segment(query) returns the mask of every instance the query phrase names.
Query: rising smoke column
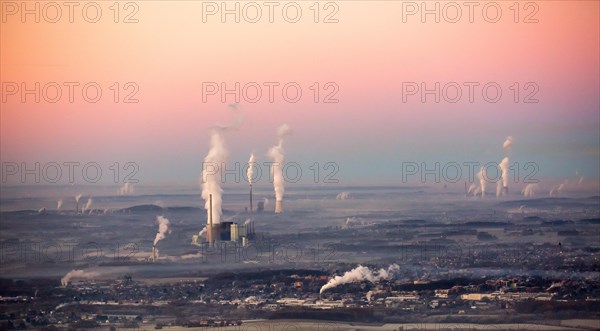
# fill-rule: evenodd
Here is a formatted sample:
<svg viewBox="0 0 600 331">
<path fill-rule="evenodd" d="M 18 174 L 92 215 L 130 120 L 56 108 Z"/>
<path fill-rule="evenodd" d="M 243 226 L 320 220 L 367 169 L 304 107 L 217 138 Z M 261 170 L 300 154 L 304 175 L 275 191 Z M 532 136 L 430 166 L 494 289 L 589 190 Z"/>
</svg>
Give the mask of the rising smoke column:
<svg viewBox="0 0 600 331">
<path fill-rule="evenodd" d="M 86 204 L 82 210 L 82 214 L 83 213 L 87 210 L 90 210 L 91 213 L 91 208 L 93 203 L 93 199 L 92 198 L 88 198 L 87 202 L 86 203 Z"/>
<path fill-rule="evenodd" d="M 199 233 L 198 235 L 201 237 L 206 237 L 207 231 L 207 227 L 205 226 Z"/>
<path fill-rule="evenodd" d="M 255 166 L 255 157 L 253 153 L 250 156 L 248 163 L 247 175 L 247 179 L 250 185 L 252 185 Z"/>
<path fill-rule="evenodd" d="M 133 184 L 126 182 L 120 187 L 118 191 L 119 195 L 128 195 L 133 194 L 134 190 Z"/>
<path fill-rule="evenodd" d="M 482 199 L 485 195 L 486 185 L 486 179 L 484 167 L 482 166 L 480 169 L 480 170 L 477 175 L 479 179 L 480 185 L 479 191 L 480 191 Z"/>
<path fill-rule="evenodd" d="M 498 165 L 501 173 L 501 182 L 500 179 L 497 183 L 496 196 L 502 196 L 507 194 L 509 177 L 508 171 L 509 169 L 509 160 L 508 156 L 512 148 L 513 142 L 514 141 L 512 137 L 508 136 L 503 143 L 503 149 L 506 155 Z"/>
<path fill-rule="evenodd" d="M 61 278 L 61 286 L 66 287 L 71 279 L 75 278 L 84 279 L 91 279 L 99 276 L 100 275 L 96 272 L 89 272 L 82 270 L 71 270 L 71 271 L 67 273 L 64 277 Z"/>
<path fill-rule="evenodd" d="M 162 216 L 157 216 L 157 218 L 156 222 L 159 226 L 159 227 L 158 231 L 154 240 L 153 246 L 157 246 L 155 245 L 161 240 L 165 238 L 165 236 L 169 230 L 170 221 L 166 218 Z"/>
<path fill-rule="evenodd" d="M 506 154 L 509 154 L 511 150 L 513 142 L 513 140 L 512 136 L 507 136 L 503 144 L 503 148 Z"/>
<path fill-rule="evenodd" d="M 502 174 L 501 180 L 498 180 L 497 184 L 496 185 L 496 196 L 500 196 L 505 194 L 502 192 L 508 188 L 508 164 L 509 162 L 508 157 L 503 158 L 501 162 L 498 165 L 498 169 L 499 167 Z"/>
<path fill-rule="evenodd" d="M 253 210 L 253 196 L 252 189 L 253 179 L 255 164 L 255 158 L 253 153 L 251 153 L 248 163 L 247 175 L 247 179 L 250 187 L 249 198 L 249 202 L 250 212 L 254 211 Z"/>
<path fill-rule="evenodd" d="M 275 194 L 276 200 L 276 212 L 281 212 L 281 204 L 285 189 L 285 182 L 283 177 L 282 168 L 284 162 L 285 156 L 283 146 L 284 138 L 290 134 L 291 130 L 287 124 L 284 124 L 277 128 L 278 144 L 270 148 L 268 152 L 268 156 L 274 162 L 271 166 L 271 173 L 273 180 Z"/>
<path fill-rule="evenodd" d="M 75 212 L 78 213 L 79 213 L 79 209 L 78 207 L 80 199 L 82 196 L 81 192 L 80 194 L 75 195 L 76 204 L 76 208 Z"/>
<path fill-rule="evenodd" d="M 382 280 L 387 280 L 391 278 L 393 274 L 399 270 L 399 266 L 396 264 L 392 264 L 387 270 L 383 268 L 379 270 L 374 272 L 367 267 L 360 265 L 356 268 L 346 272 L 343 276 L 336 276 L 328 281 L 320 290 L 320 294 L 327 290 L 344 284 L 356 282 L 360 282 L 365 280 L 370 282 L 375 283 Z"/>
<path fill-rule="evenodd" d="M 347 200 L 349 197 L 349 193 L 347 192 L 340 192 L 338 195 L 337 193 L 336 200 Z"/>
<path fill-rule="evenodd" d="M 60 210 L 63 204 L 63 200 L 62 199 L 57 201 L 57 205 L 56 209 L 59 210 Z"/>
<path fill-rule="evenodd" d="M 210 216 L 210 197 L 212 194 L 213 214 L 213 224 L 218 224 L 222 215 L 222 195 L 223 191 L 220 184 L 222 167 L 224 167 L 228 157 L 228 152 L 225 146 L 223 135 L 227 130 L 239 128 L 243 122 L 243 118 L 242 114 L 238 109 L 238 103 L 227 105 L 232 111 L 233 119 L 230 124 L 221 124 L 217 123 L 211 130 L 210 143 L 210 148 L 208 153 L 204 160 L 203 168 L 200 180 L 201 192 L 201 196 L 205 201 L 205 208 L 207 211 L 207 220 Z"/>
<path fill-rule="evenodd" d="M 164 239 L 166 235 L 169 231 L 169 225 L 170 223 L 168 219 L 162 216 L 157 216 L 156 222 L 159 226 L 159 228 L 154 240 L 152 248 L 152 254 L 150 258 L 153 262 L 157 260 L 159 255 L 159 251 L 156 246 L 159 241 Z"/>
<path fill-rule="evenodd" d="M 537 189 L 538 185 L 534 183 L 529 183 L 531 184 L 526 185 L 524 189 L 523 189 L 521 193 L 526 197 L 534 197 L 535 195 L 535 189 Z"/>
<path fill-rule="evenodd" d="M 222 195 L 223 191 L 221 187 L 221 167 L 224 166 L 228 156 L 228 152 L 225 147 L 224 140 L 222 136 L 223 128 L 214 128 L 211 133 L 210 145 L 210 149 L 204 160 L 202 175 L 200 180 L 202 191 L 201 195 L 205 202 L 205 208 L 207 211 L 207 220 L 210 216 L 210 197 L 212 194 L 213 224 L 219 224 L 222 213 Z"/>
<path fill-rule="evenodd" d="M 550 196 L 556 196 L 560 194 L 564 188 L 567 182 L 565 179 L 565 182 L 560 184 L 561 185 L 553 186 L 551 189 L 549 193 Z"/>
</svg>

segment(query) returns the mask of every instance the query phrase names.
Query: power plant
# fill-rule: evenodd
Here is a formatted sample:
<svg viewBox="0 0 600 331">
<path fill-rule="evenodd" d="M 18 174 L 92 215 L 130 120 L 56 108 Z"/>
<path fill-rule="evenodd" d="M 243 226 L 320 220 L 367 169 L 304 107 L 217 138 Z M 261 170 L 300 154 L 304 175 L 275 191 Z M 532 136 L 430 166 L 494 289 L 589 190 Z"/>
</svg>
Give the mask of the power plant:
<svg viewBox="0 0 600 331">
<path fill-rule="evenodd" d="M 248 219 L 242 225 L 234 222 L 224 222 L 213 224 L 212 214 L 213 216 L 212 205 L 212 195 L 209 195 L 209 216 L 205 230 L 206 238 L 206 242 L 209 247 L 214 247 L 216 242 L 239 242 L 246 246 L 248 245 L 250 239 L 254 234 L 254 222 Z M 192 245 L 201 246 L 201 233 L 192 237 Z"/>
</svg>

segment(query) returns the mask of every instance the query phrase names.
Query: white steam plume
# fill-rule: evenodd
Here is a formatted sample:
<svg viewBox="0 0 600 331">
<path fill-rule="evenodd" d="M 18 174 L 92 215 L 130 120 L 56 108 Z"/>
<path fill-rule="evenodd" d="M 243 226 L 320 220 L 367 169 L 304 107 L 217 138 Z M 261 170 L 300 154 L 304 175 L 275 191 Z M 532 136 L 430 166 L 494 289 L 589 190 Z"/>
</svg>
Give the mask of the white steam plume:
<svg viewBox="0 0 600 331">
<path fill-rule="evenodd" d="M 274 146 L 269 149 L 268 154 L 269 158 L 274 162 L 271 167 L 271 175 L 273 179 L 274 183 L 274 189 L 275 193 L 276 201 L 281 201 L 283 197 L 285 189 L 285 182 L 283 177 L 282 168 L 285 157 L 283 146 L 284 138 L 290 134 L 291 130 L 287 124 L 282 124 L 277 130 L 278 140 L 278 144 Z"/>
<path fill-rule="evenodd" d="M 211 131 L 210 149 L 204 160 L 202 175 L 200 180 L 201 182 L 202 192 L 201 196 L 205 201 L 205 208 L 207 212 L 207 220 L 210 216 L 210 197 L 212 194 L 213 224 L 219 224 L 222 213 L 222 195 L 223 191 L 220 184 L 221 178 L 221 169 L 227 160 L 228 152 L 225 147 L 224 140 L 222 136 L 222 129 L 216 129 L 216 128 Z"/>
<path fill-rule="evenodd" d="M 82 197 L 82 194 L 77 194 L 75 197 L 76 202 L 78 203 L 79 202 L 81 197 Z"/>
<path fill-rule="evenodd" d="M 481 194 L 481 198 L 485 196 L 486 184 L 486 179 L 484 167 L 482 166 L 480 169 L 480 170 L 477 175 L 478 175 L 480 186 L 479 190 Z"/>
<path fill-rule="evenodd" d="M 93 200 L 92 198 L 88 198 L 88 199 L 85 206 L 83 208 L 82 213 L 86 211 L 87 210 L 91 210 L 92 204 L 93 204 Z"/>
<path fill-rule="evenodd" d="M 228 151 L 226 150 L 224 140 L 222 136 L 224 132 L 230 129 L 237 129 L 243 124 L 243 117 L 241 113 L 238 109 L 238 103 L 228 105 L 232 109 L 233 121 L 229 124 L 225 125 L 217 123 L 211 130 L 210 145 L 210 149 L 204 160 L 203 168 L 200 180 L 201 192 L 201 196 L 205 201 L 205 208 L 207 211 L 207 220 L 210 215 L 210 197 L 212 194 L 213 214 L 213 224 L 218 224 L 222 215 L 222 195 L 223 191 L 220 184 L 221 178 L 221 168 L 224 167 L 228 157 Z"/>
<path fill-rule="evenodd" d="M 349 197 L 349 193 L 347 192 L 341 192 L 336 196 L 336 200 L 347 200 Z"/>
<path fill-rule="evenodd" d="M 472 183 L 469 187 L 467 193 L 469 195 L 475 196 L 480 193 L 480 189 L 478 185 L 474 183 Z"/>
<path fill-rule="evenodd" d="M 538 185 L 534 183 L 529 183 L 531 184 L 526 185 L 524 189 L 523 189 L 521 193 L 526 197 L 534 197 L 535 195 L 535 190 L 537 189 Z"/>
<path fill-rule="evenodd" d="M 119 188 L 118 193 L 120 195 L 128 195 L 133 194 L 134 190 L 133 184 L 126 182 Z"/>
<path fill-rule="evenodd" d="M 96 272 L 89 272 L 82 270 L 71 270 L 71 271 L 67 273 L 64 277 L 61 278 L 61 286 L 66 287 L 71 279 L 75 278 L 82 279 L 91 279 L 99 276 L 100 275 Z"/>
<path fill-rule="evenodd" d="M 508 172 L 509 168 L 509 159 L 510 158 L 506 157 L 500 162 L 499 167 L 500 168 L 502 175 L 502 183 L 504 187 L 507 187 L 508 186 L 509 176 Z"/>
<path fill-rule="evenodd" d="M 57 201 L 57 205 L 56 209 L 59 210 L 60 210 L 63 204 L 63 200 L 62 199 Z"/>
<path fill-rule="evenodd" d="M 253 179 L 255 164 L 255 157 L 253 153 L 250 156 L 248 163 L 247 176 L 247 177 L 249 184 L 251 184 L 253 183 Z"/>
<path fill-rule="evenodd" d="M 201 237 L 206 237 L 206 235 L 208 231 L 206 225 L 199 233 L 198 235 Z"/>
<path fill-rule="evenodd" d="M 512 136 L 507 136 L 503 144 L 503 148 L 505 152 L 505 153 L 509 153 L 512 147 L 513 141 L 513 140 Z"/>
<path fill-rule="evenodd" d="M 500 197 L 502 194 L 502 190 L 503 188 L 501 179 L 500 181 L 499 179 L 496 183 L 496 197 Z"/>
<path fill-rule="evenodd" d="M 344 284 L 356 282 L 360 282 L 366 280 L 372 283 L 375 283 L 382 280 L 387 280 L 391 278 L 395 272 L 399 271 L 399 267 L 396 263 L 385 269 L 381 269 L 377 271 L 373 271 L 367 267 L 360 265 L 356 268 L 346 272 L 343 276 L 336 276 L 328 281 L 320 290 L 320 294 L 327 290 Z"/>
<path fill-rule="evenodd" d="M 501 174 L 501 180 L 497 180 L 497 188 L 496 195 L 499 196 L 503 195 L 503 189 L 504 187 L 508 187 L 509 176 L 508 172 L 509 164 L 509 159 L 508 157 L 504 157 L 502 161 L 498 164 Z"/>
<path fill-rule="evenodd" d="M 562 183 L 559 185 L 552 187 L 549 193 L 550 196 L 555 196 L 559 195 L 564 188 L 566 182 L 564 183 Z"/>
<path fill-rule="evenodd" d="M 161 240 L 165 238 L 165 236 L 169 230 L 169 227 L 170 221 L 166 218 L 162 216 L 157 216 L 157 218 L 156 222 L 159 226 L 159 228 L 153 243 L 154 247 Z"/>
</svg>

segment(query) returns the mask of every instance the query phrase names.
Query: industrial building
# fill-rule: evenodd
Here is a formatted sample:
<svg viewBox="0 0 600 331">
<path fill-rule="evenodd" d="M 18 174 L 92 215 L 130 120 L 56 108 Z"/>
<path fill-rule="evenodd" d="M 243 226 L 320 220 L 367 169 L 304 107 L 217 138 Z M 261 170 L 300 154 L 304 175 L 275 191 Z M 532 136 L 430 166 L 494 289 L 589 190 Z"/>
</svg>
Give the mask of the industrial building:
<svg viewBox="0 0 600 331">
<path fill-rule="evenodd" d="M 224 222 L 213 224 L 212 217 L 212 195 L 209 196 L 209 203 L 210 207 L 208 221 L 206 227 L 206 241 L 210 247 L 214 246 L 217 241 L 228 241 L 239 242 L 244 246 L 248 245 L 249 241 L 254 235 L 254 222 L 249 219 L 244 222 L 244 224 L 240 224 L 233 222 Z M 198 246 L 202 245 L 200 238 L 200 234 L 192 236 L 192 244 Z"/>
</svg>

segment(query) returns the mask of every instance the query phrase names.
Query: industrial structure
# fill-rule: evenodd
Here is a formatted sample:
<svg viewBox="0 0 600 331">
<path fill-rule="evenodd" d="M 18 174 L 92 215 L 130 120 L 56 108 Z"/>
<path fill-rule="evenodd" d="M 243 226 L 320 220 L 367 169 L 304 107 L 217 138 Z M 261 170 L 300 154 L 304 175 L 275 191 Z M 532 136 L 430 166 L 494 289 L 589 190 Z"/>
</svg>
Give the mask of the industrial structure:
<svg viewBox="0 0 600 331">
<path fill-rule="evenodd" d="M 152 248 L 152 253 L 151 260 L 152 262 L 156 262 L 157 260 L 157 254 L 156 247 L 154 244 Z"/>
<path fill-rule="evenodd" d="M 253 237 L 254 233 L 254 222 L 249 219 L 244 222 L 244 224 L 240 224 L 233 222 L 224 222 L 213 224 L 212 195 L 209 195 L 209 215 L 206 227 L 206 242 L 209 247 L 214 247 L 216 242 L 223 242 L 228 241 L 239 242 L 246 246 L 248 245 L 249 239 Z M 201 240 L 201 235 L 200 234 L 192 236 L 192 244 L 198 246 L 202 245 Z"/>
</svg>

